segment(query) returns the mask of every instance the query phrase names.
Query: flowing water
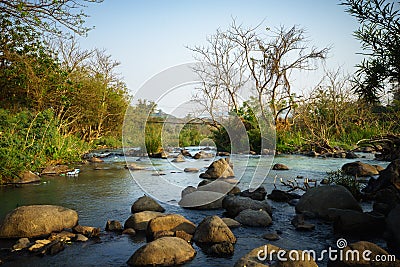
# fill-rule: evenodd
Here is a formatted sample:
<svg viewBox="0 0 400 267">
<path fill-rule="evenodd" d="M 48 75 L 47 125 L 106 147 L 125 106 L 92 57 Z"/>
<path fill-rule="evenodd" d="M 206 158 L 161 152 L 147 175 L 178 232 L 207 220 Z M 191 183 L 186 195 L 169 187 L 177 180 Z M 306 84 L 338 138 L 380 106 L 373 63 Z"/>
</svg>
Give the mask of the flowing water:
<svg viewBox="0 0 400 267">
<path fill-rule="evenodd" d="M 50 204 L 64 206 L 78 211 L 80 224 L 104 228 L 107 220 L 118 220 L 123 223 L 130 215 L 130 207 L 134 201 L 145 193 L 141 187 L 145 188 L 152 193 L 160 200 L 168 213 L 179 213 L 197 224 L 206 216 L 215 214 L 223 217 L 223 210 L 201 211 L 183 209 L 177 206 L 179 195 L 175 192 L 189 185 L 195 186 L 202 180 L 198 178 L 199 173 L 183 173 L 183 167 L 195 167 L 204 170 L 214 159 L 207 160 L 203 159 L 195 160 L 190 159 L 185 162 L 172 164 L 168 159 L 140 159 L 136 157 L 125 158 L 129 162 L 134 162 L 147 168 L 143 170 L 131 172 L 124 168 L 126 163 L 124 157 L 114 155 L 105 159 L 105 163 L 90 164 L 77 166 L 81 171 L 78 177 L 55 176 L 51 177 L 43 177 L 41 183 L 36 185 L 26 185 L 19 187 L 0 187 L 0 222 L 10 210 L 22 205 L 39 204 Z M 297 232 L 290 222 L 295 214 L 294 208 L 288 204 L 269 201 L 273 208 L 273 225 L 266 228 L 251 228 L 243 227 L 232 230 L 238 240 L 235 246 L 235 254 L 228 258 L 216 258 L 207 256 L 196 246 L 197 254 L 195 258 L 184 266 L 233 266 L 238 259 L 254 248 L 269 243 L 288 249 L 312 249 L 319 251 L 330 246 L 335 247 L 337 237 L 334 236 L 331 225 L 320 221 L 309 221 L 316 224 L 316 230 L 309 232 Z M 146 242 L 143 234 L 133 237 L 102 231 L 101 241 L 89 241 L 85 243 L 74 243 L 58 254 L 53 256 L 39 257 L 35 256 L 23 257 L 7 262 L 2 266 L 126 266 L 126 262 L 133 253 Z M 290 167 L 289 171 L 268 171 L 272 159 L 265 156 L 255 156 L 239 155 L 233 158 L 235 174 L 241 173 L 239 186 L 242 190 L 247 189 L 254 176 L 257 182 L 262 181 L 269 194 L 274 187 L 274 181 L 276 176 L 276 187 L 281 188 L 279 178 L 286 180 L 302 176 L 319 181 L 325 177 L 327 171 L 337 170 L 344 164 L 355 160 L 328 158 L 311 158 L 295 155 L 278 156 L 273 159 L 275 163 L 282 163 Z M 262 238 L 263 234 L 277 230 L 282 232 L 278 241 L 268 241 Z M 374 161 L 372 154 L 363 154 L 360 160 L 367 163 L 386 166 L 387 163 Z M 10 247 L 14 241 L 1 240 L 0 248 Z M 363 208 L 370 209 L 370 203 L 364 203 Z M 153 175 L 158 172 L 166 175 L 161 176 Z M 176 190 L 170 190 L 173 183 Z M 261 166 L 255 172 L 257 165 Z M 321 267 L 326 264 L 321 262 Z M 383 244 L 381 240 L 375 240 Z M 265 174 L 267 178 L 263 181 Z"/>
</svg>

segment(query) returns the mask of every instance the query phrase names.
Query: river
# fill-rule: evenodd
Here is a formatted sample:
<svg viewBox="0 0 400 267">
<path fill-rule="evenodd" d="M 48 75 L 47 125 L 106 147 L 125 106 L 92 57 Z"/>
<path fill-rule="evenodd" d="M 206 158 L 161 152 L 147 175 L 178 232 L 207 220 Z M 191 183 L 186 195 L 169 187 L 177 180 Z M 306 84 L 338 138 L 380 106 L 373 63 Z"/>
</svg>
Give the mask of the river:
<svg viewBox="0 0 400 267">
<path fill-rule="evenodd" d="M 206 216 L 215 214 L 223 217 L 223 210 L 201 211 L 183 209 L 176 205 L 179 198 L 167 183 L 174 183 L 176 188 L 183 188 L 189 185 L 195 186 L 202 180 L 198 178 L 199 173 L 184 173 L 182 168 L 191 167 L 203 169 L 210 164 L 212 160 L 194 160 L 190 159 L 185 162 L 172 164 L 168 159 L 149 159 L 133 157 L 126 158 L 116 155 L 105 158 L 104 163 L 88 164 L 76 166 L 82 170 L 77 177 L 55 176 L 42 177 L 42 183 L 35 185 L 25 185 L 17 188 L 8 186 L 0 187 L 0 222 L 10 210 L 22 205 L 39 204 L 50 204 L 64 206 L 78 211 L 80 224 L 104 228 L 107 220 L 119 220 L 122 224 L 130 215 L 130 207 L 134 201 L 145 193 L 141 186 L 152 192 L 161 203 L 168 213 L 179 213 L 197 224 Z M 337 238 L 333 234 L 332 227 L 326 223 L 310 220 L 310 222 L 316 224 L 316 230 L 309 232 L 297 232 L 289 221 L 295 216 L 294 208 L 288 204 L 269 201 L 273 208 L 273 225 L 267 228 L 251 228 L 243 227 L 232 230 L 238 240 L 235 246 L 235 254 L 229 258 L 215 258 L 207 256 L 196 246 L 197 254 L 195 258 L 184 266 L 232 266 L 241 257 L 252 249 L 269 243 L 289 249 L 312 249 L 319 251 L 335 244 Z M 54 256 L 36 257 L 22 257 L 13 261 L 7 262 L 2 266 L 127 266 L 126 261 L 139 247 L 145 244 L 145 236 L 139 235 L 134 237 L 102 231 L 101 241 L 89 241 L 85 243 L 74 243 L 67 246 L 65 250 Z M 282 163 L 290 167 L 289 171 L 268 171 L 269 162 L 260 163 L 260 156 L 237 155 L 234 161 L 236 173 L 241 173 L 242 178 L 239 187 L 243 190 L 247 188 L 257 165 L 262 165 L 257 174 L 258 182 L 260 173 L 268 174 L 263 183 L 269 194 L 274 187 L 274 177 L 278 178 L 276 184 L 278 188 L 285 189 L 279 185 L 279 178 L 290 179 L 301 176 L 319 181 L 326 176 L 326 172 L 336 170 L 344 164 L 355 160 L 331 158 L 312 158 L 296 155 L 281 155 L 273 159 L 275 163 Z M 281 239 L 276 241 L 268 241 L 262 238 L 263 234 L 276 230 L 281 231 Z M 386 167 L 388 163 L 375 161 L 372 154 L 359 154 L 363 162 L 380 165 Z M 126 161 L 136 163 L 148 169 L 131 172 L 124 168 Z M 0 244 L 0 249 L 11 245 L 10 241 L 2 240 Z M 365 210 L 370 209 L 372 203 L 362 203 Z M 157 176 L 153 168 L 166 175 Z M 378 244 L 385 245 L 382 240 L 372 240 Z"/>
</svg>

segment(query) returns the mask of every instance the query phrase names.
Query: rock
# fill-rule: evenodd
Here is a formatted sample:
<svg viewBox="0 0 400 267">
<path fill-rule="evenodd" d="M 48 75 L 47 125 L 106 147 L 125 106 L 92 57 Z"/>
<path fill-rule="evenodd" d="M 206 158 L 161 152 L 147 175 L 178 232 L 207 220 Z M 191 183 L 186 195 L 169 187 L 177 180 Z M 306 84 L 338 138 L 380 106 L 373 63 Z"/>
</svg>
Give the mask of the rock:
<svg viewBox="0 0 400 267">
<path fill-rule="evenodd" d="M 160 216 L 163 216 L 164 214 L 159 212 L 147 211 L 142 211 L 144 212 L 139 212 L 132 215 L 125 221 L 124 226 L 125 229 L 129 228 L 133 228 L 137 231 L 144 231 L 147 229 L 148 223 L 150 220 Z"/>
<path fill-rule="evenodd" d="M 272 233 L 267 233 L 262 236 L 265 239 L 271 241 L 275 241 L 280 239 L 280 236 L 275 232 L 270 232 Z"/>
<path fill-rule="evenodd" d="M 223 243 L 222 242 L 236 243 L 236 238 L 232 232 L 229 228 L 220 217 L 213 215 L 215 216 L 209 216 L 203 219 L 196 229 L 193 238 L 197 245 L 198 244 Z"/>
<path fill-rule="evenodd" d="M 355 161 L 357 162 L 348 163 L 344 164 L 341 169 L 346 174 L 355 176 L 360 177 L 372 176 L 377 175 L 379 174 L 378 170 L 373 166 L 369 164 L 363 163 L 359 161 Z"/>
<path fill-rule="evenodd" d="M 54 166 L 47 166 L 41 173 L 41 175 L 57 175 L 71 171 L 73 170 L 66 165 L 56 165 Z"/>
<path fill-rule="evenodd" d="M 181 154 L 186 157 L 192 157 L 192 156 L 189 151 L 184 149 L 185 150 L 181 150 Z"/>
<path fill-rule="evenodd" d="M 259 210 L 245 209 L 240 212 L 235 218 L 236 221 L 243 225 L 253 227 L 264 227 L 268 226 L 272 224 L 272 220 L 270 216 L 267 212 L 263 210 Z"/>
<path fill-rule="evenodd" d="M 276 189 L 272 190 L 271 194 L 268 194 L 267 198 L 277 202 L 288 202 L 293 199 L 299 199 L 300 197 L 300 196 L 280 190 Z"/>
<path fill-rule="evenodd" d="M 136 251 L 130 258 L 127 263 L 132 266 L 174 266 L 183 264 L 191 260 L 196 256 L 196 252 L 189 243 L 180 238 L 174 237 L 163 237 L 149 243 L 143 246 Z"/>
<path fill-rule="evenodd" d="M 87 160 L 91 163 L 101 163 L 105 161 L 100 158 L 96 157 L 93 157 Z"/>
<path fill-rule="evenodd" d="M 385 168 L 379 165 L 371 165 L 376 168 L 379 173 L 385 169 Z"/>
<path fill-rule="evenodd" d="M 335 261 L 330 260 L 327 265 L 329 267 L 364 267 L 368 266 L 375 267 L 393 267 L 400 266 L 400 260 L 392 261 L 375 261 L 375 260 L 379 254 L 379 259 L 383 259 L 381 258 L 384 257 L 388 258 L 389 253 L 377 245 L 366 241 L 359 241 L 346 246 L 342 251 L 343 255 L 350 255 L 347 257 L 342 257 L 342 259 L 339 258 Z M 358 250 L 357 254 L 353 252 Z M 356 256 L 358 253 L 359 258 Z M 364 250 L 366 252 L 364 255 Z"/>
<path fill-rule="evenodd" d="M 346 152 L 346 154 L 345 158 L 350 159 L 354 159 L 358 158 L 358 156 L 355 152 L 351 151 L 347 151 L 349 152 Z"/>
<path fill-rule="evenodd" d="M 12 247 L 12 251 L 18 251 L 26 248 L 29 247 L 30 243 L 31 243 L 29 239 L 27 238 L 20 238 Z"/>
<path fill-rule="evenodd" d="M 184 172 L 199 172 L 199 169 L 195 168 L 186 168 L 185 167 Z"/>
<path fill-rule="evenodd" d="M 270 205 L 265 201 L 260 201 L 254 200 L 250 198 L 239 196 L 229 195 L 224 198 L 222 202 L 222 207 L 227 210 L 226 211 L 228 216 L 231 217 L 235 217 L 243 210 L 247 209 L 260 210 L 260 209 L 265 211 L 271 215 L 272 213 L 272 209 Z"/>
<path fill-rule="evenodd" d="M 211 153 L 207 153 L 203 151 L 201 151 L 197 153 L 192 157 L 195 159 L 202 159 L 211 158 L 215 156 Z"/>
<path fill-rule="evenodd" d="M 215 192 L 223 194 L 240 194 L 241 190 L 236 186 L 234 184 L 226 183 L 225 181 L 221 180 L 215 180 L 205 185 L 199 186 L 197 189 L 197 191 L 206 191 Z"/>
<path fill-rule="evenodd" d="M 289 167 L 283 164 L 278 163 L 274 165 L 272 169 L 275 170 L 289 170 Z"/>
<path fill-rule="evenodd" d="M 205 173 L 200 174 L 200 178 L 211 179 L 226 178 L 235 176 L 233 170 L 230 165 L 228 160 L 224 158 L 218 159 L 220 160 L 215 161 L 210 165 Z"/>
<path fill-rule="evenodd" d="M 29 251 L 34 252 L 36 252 L 43 248 L 47 245 L 51 243 L 52 241 L 45 239 L 41 240 L 36 240 L 34 244 L 30 247 L 29 246 Z"/>
<path fill-rule="evenodd" d="M 178 205 L 184 208 L 193 209 L 205 210 L 216 209 L 221 209 L 222 207 L 222 202 L 225 195 L 221 193 L 208 191 L 199 191 L 197 190 L 193 192 L 185 195 L 184 195 L 178 203 Z"/>
<path fill-rule="evenodd" d="M 193 186 L 190 186 L 186 187 L 186 188 L 182 190 L 181 194 L 181 198 L 182 198 L 186 195 L 194 192 L 198 189 L 197 188 Z"/>
<path fill-rule="evenodd" d="M 302 195 L 298 203 L 295 208 L 297 213 L 308 212 L 312 212 L 317 216 L 326 219 L 328 218 L 329 210 L 331 208 L 344 209 L 348 209 L 362 212 L 362 209 L 359 203 L 349 191 L 345 187 L 338 185 L 329 185 L 327 186 L 321 186 L 308 189 L 305 194 Z"/>
<path fill-rule="evenodd" d="M 77 234 L 76 237 L 75 241 L 80 242 L 84 242 L 88 241 L 88 238 L 85 236 L 81 234 Z"/>
<path fill-rule="evenodd" d="M 131 170 L 143 170 L 146 168 L 135 163 L 130 163 L 126 165 L 125 168 Z"/>
<path fill-rule="evenodd" d="M 105 230 L 108 231 L 121 232 L 123 229 L 122 224 L 117 220 L 108 220 L 106 224 Z"/>
<path fill-rule="evenodd" d="M 14 179 L 12 183 L 17 184 L 24 184 L 31 183 L 40 182 L 40 177 L 32 172 L 30 171 L 25 171 L 20 174 L 18 178 Z"/>
<path fill-rule="evenodd" d="M 171 161 L 175 163 L 185 162 L 186 161 L 183 155 L 181 154 L 179 154 L 176 158 Z"/>
<path fill-rule="evenodd" d="M 230 153 L 228 152 L 223 151 L 219 151 L 218 153 L 217 151 L 217 156 L 225 156 L 226 157 L 230 156 Z"/>
<path fill-rule="evenodd" d="M 310 151 L 304 154 L 305 156 L 312 157 L 316 157 L 320 156 L 320 154 L 312 150 L 313 151 Z"/>
<path fill-rule="evenodd" d="M 393 209 L 391 211 L 388 215 L 386 219 L 386 231 L 384 236 L 387 241 L 389 247 L 395 249 L 397 253 L 400 253 L 400 230 L 399 226 L 400 218 L 400 204 Z"/>
<path fill-rule="evenodd" d="M 234 253 L 234 247 L 232 243 L 228 242 L 221 242 L 223 243 L 218 243 L 214 244 L 206 250 L 206 253 L 209 255 L 217 257 L 225 257 L 232 256 Z"/>
<path fill-rule="evenodd" d="M 379 177 L 377 180 L 377 184 L 380 185 L 376 187 L 375 191 L 385 188 L 390 185 L 394 185 L 398 191 L 399 189 L 400 191 L 400 159 L 397 159 L 393 161 L 387 166 L 387 168 L 382 171 L 381 172 Z"/>
<path fill-rule="evenodd" d="M 177 214 L 168 214 L 168 215 L 157 217 L 149 221 L 146 233 L 147 240 L 150 241 L 154 240 L 155 234 L 160 231 L 170 231 L 174 232 L 179 231 L 183 231 L 191 235 L 193 235 L 196 229 L 196 225 L 181 215 Z"/>
<path fill-rule="evenodd" d="M 320 183 L 322 185 L 326 185 L 330 184 L 329 179 L 325 178 L 323 178 Z"/>
<path fill-rule="evenodd" d="M 385 227 L 385 216 L 371 213 L 364 213 L 359 211 L 338 209 L 329 209 L 329 215 L 330 219 L 334 221 L 334 232 L 340 234 L 354 235 L 364 237 L 368 237 L 372 235 L 381 235 Z"/>
<path fill-rule="evenodd" d="M 149 157 L 156 158 L 166 159 L 170 156 L 169 155 L 166 151 L 160 151 L 162 152 L 155 153 L 151 153 L 150 152 Z"/>
<path fill-rule="evenodd" d="M 305 221 L 304 215 L 300 214 L 296 215 L 295 216 L 291 221 L 291 223 L 294 227 L 295 225 L 296 230 L 303 231 L 310 231 L 315 229 L 315 225 L 307 223 Z"/>
<path fill-rule="evenodd" d="M 252 189 L 252 191 L 248 189 L 240 193 L 240 196 L 252 198 L 251 199 L 262 201 L 265 200 L 266 194 L 267 194 L 265 188 L 262 186 L 261 186 L 256 189 Z"/>
<path fill-rule="evenodd" d="M 134 236 L 136 235 L 136 231 L 132 228 L 126 228 L 128 229 L 124 229 L 122 232 L 122 234 L 131 235 L 129 236 Z"/>
<path fill-rule="evenodd" d="M 222 219 L 227 226 L 231 229 L 237 228 L 241 226 L 241 224 L 235 220 L 230 218 L 222 218 Z"/>
<path fill-rule="evenodd" d="M 77 224 L 78 220 L 78 215 L 76 211 L 59 206 L 49 205 L 33 205 L 29 206 L 22 206 L 15 209 L 7 214 L 0 228 L 0 238 L 6 238 L 35 237 L 49 234 L 52 232 L 57 232 L 62 230 L 65 228 L 71 228 Z"/>
<path fill-rule="evenodd" d="M 135 213 L 145 211 L 150 211 L 163 212 L 166 210 L 152 198 L 148 196 L 145 195 L 141 197 L 134 202 L 131 208 L 131 213 Z"/>
<path fill-rule="evenodd" d="M 67 242 L 71 241 L 71 240 L 76 238 L 76 234 L 67 231 L 63 231 L 59 233 L 51 233 L 50 237 L 47 239 L 51 241 L 58 240 L 59 240 L 63 242 Z"/>
<path fill-rule="evenodd" d="M 308 257 L 309 254 L 304 254 L 301 250 L 297 250 L 298 259 L 290 259 L 296 257 L 292 256 L 291 258 L 289 252 L 294 255 L 293 250 L 288 250 L 269 244 L 254 249 L 247 254 L 241 258 L 235 263 L 234 267 L 241 267 L 245 266 L 250 267 L 266 267 L 271 266 L 294 267 L 318 267 L 311 255 Z M 269 265 L 269 263 L 271 260 L 276 263 Z M 285 261 L 281 261 L 278 259 L 285 259 Z M 305 257 L 301 258 L 303 254 Z"/>
<path fill-rule="evenodd" d="M 100 228 L 93 227 L 89 226 L 85 226 L 77 225 L 71 229 L 76 233 L 85 235 L 85 236 L 90 238 L 91 237 L 96 237 L 100 235 Z"/>
</svg>

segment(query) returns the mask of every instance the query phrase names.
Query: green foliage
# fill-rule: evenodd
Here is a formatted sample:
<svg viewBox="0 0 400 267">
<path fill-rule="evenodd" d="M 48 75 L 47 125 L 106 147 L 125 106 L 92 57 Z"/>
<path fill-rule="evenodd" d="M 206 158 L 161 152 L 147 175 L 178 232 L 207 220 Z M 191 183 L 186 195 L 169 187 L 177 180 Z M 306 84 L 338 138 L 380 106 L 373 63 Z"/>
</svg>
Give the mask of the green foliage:
<svg viewBox="0 0 400 267">
<path fill-rule="evenodd" d="M 357 85 L 354 90 L 368 102 L 373 103 L 378 103 L 380 94 L 384 91 L 387 86 L 388 82 L 392 83 L 395 95 L 400 93 L 397 87 L 400 81 L 400 36 L 399 32 L 400 16 L 398 5 L 395 1 L 378 0 L 374 1 L 366 0 L 346 0 L 341 4 L 347 7 L 346 11 L 357 19 L 361 26 L 355 33 L 355 36 L 361 43 L 365 53 L 369 58 L 364 60 L 358 67 L 358 72 L 356 78 Z"/>
<path fill-rule="evenodd" d="M 185 125 L 179 134 L 179 147 L 195 146 L 199 145 L 201 140 L 205 137 L 205 136 L 201 134 L 198 128 L 198 126 L 194 126 L 190 124 L 185 124 Z"/>
<path fill-rule="evenodd" d="M 21 171 L 26 170 L 38 171 L 42 167 L 49 162 L 56 163 L 66 163 L 80 160 L 82 154 L 86 153 L 90 148 L 90 146 L 73 135 L 67 136 L 61 135 L 58 131 L 58 123 L 54 116 L 53 112 L 49 109 L 35 114 L 28 111 L 22 111 L 16 114 L 0 108 L 0 183 L 8 182 L 19 175 Z"/>
<path fill-rule="evenodd" d="M 145 144 L 147 153 L 152 154 L 150 153 L 155 153 L 159 152 L 162 147 L 162 141 L 161 137 L 162 129 L 162 124 L 150 123 L 146 123 L 145 130 Z"/>
<path fill-rule="evenodd" d="M 360 199 L 360 194 L 361 186 L 359 182 L 357 181 L 356 177 L 345 174 L 342 170 L 338 169 L 339 170 L 327 172 L 327 175 L 328 183 L 331 184 L 341 185 L 347 188 L 352 194 L 356 199 Z"/>
</svg>

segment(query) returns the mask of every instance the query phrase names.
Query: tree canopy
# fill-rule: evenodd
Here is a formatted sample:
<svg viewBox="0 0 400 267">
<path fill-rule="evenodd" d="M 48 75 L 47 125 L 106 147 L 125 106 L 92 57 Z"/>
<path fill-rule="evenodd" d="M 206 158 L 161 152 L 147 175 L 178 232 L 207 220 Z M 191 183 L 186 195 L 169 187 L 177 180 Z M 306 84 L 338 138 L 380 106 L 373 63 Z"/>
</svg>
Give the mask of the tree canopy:
<svg viewBox="0 0 400 267">
<path fill-rule="evenodd" d="M 391 90 L 396 99 L 399 95 L 400 67 L 400 14 L 399 12 L 400 2 L 383 0 L 346 0 L 341 4 L 347 7 L 346 11 L 357 19 L 361 26 L 354 32 L 355 36 L 361 43 L 364 50 L 363 54 L 367 56 L 358 66 L 358 70 L 355 79 L 356 82 L 355 91 L 357 93 L 369 103 L 379 103 L 379 97 L 386 89 Z"/>
</svg>

